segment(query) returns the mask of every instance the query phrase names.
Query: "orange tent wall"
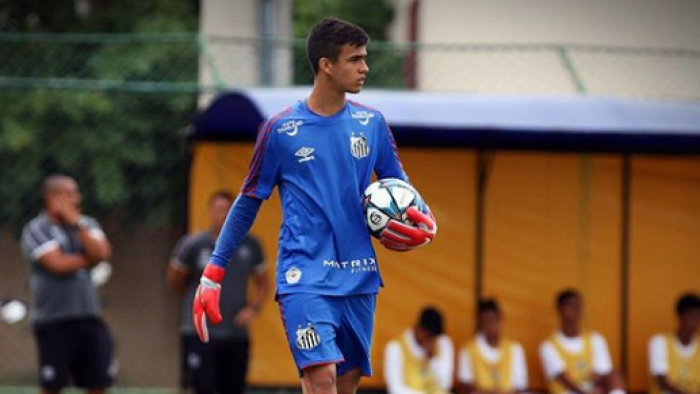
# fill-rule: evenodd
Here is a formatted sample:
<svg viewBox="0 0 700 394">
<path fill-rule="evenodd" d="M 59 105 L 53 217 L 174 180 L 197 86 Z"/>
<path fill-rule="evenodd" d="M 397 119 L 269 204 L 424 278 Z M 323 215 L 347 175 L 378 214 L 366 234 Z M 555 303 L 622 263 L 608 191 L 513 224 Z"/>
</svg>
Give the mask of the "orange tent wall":
<svg viewBox="0 0 700 394">
<path fill-rule="evenodd" d="M 616 365 L 621 366 L 623 307 L 622 288 L 622 156 L 616 155 L 558 154 L 531 152 L 492 152 L 487 154 L 488 178 L 485 191 L 482 277 L 475 278 L 475 213 L 477 155 L 473 150 L 401 148 L 401 157 L 414 185 L 419 189 L 439 219 L 439 236 L 430 247 L 407 254 L 390 253 L 378 246 L 379 261 L 386 287 L 379 296 L 373 352 L 374 377 L 363 382 L 364 387 L 383 387 L 383 348 L 386 342 L 413 324 L 420 309 L 427 304 L 435 305 L 445 312 L 447 332 L 459 347 L 474 333 L 475 286 L 478 280 L 485 295 L 498 297 L 504 311 L 506 334 L 524 344 L 527 354 L 532 388 L 543 388 L 537 348 L 540 342 L 555 330 L 554 296 L 562 287 L 575 287 L 583 292 L 586 304 L 585 326 L 606 336 Z M 681 291 L 700 291 L 700 262 L 697 255 L 700 242 L 700 158 L 633 157 L 632 168 L 629 299 L 627 340 L 630 390 L 639 391 L 647 389 L 646 344 L 651 334 L 674 327 L 673 304 Z M 253 144 L 200 142 L 193 146 L 189 202 L 190 231 L 200 230 L 207 225 L 206 201 L 210 193 L 222 187 L 236 191 L 242 183 L 252 152 Z M 275 303 L 271 296 L 259 320 L 254 323 L 250 383 L 262 386 L 296 386 L 298 382 Z M 251 232 L 260 237 L 273 270 L 281 211 L 276 193 L 263 207 Z"/>
</svg>

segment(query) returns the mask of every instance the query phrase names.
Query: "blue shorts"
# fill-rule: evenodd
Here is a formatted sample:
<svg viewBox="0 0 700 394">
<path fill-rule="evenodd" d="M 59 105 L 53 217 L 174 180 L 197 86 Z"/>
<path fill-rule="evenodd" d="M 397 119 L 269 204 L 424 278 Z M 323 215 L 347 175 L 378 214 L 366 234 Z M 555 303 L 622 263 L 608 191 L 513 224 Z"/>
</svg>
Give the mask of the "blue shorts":
<svg viewBox="0 0 700 394">
<path fill-rule="evenodd" d="M 305 368 L 324 364 L 337 364 L 337 375 L 341 375 L 353 369 L 359 369 L 364 376 L 371 376 L 372 372 L 370 355 L 376 302 L 376 294 L 355 295 L 343 297 L 299 293 L 280 295 L 278 299 L 279 307 L 288 342 L 301 377 Z"/>
</svg>

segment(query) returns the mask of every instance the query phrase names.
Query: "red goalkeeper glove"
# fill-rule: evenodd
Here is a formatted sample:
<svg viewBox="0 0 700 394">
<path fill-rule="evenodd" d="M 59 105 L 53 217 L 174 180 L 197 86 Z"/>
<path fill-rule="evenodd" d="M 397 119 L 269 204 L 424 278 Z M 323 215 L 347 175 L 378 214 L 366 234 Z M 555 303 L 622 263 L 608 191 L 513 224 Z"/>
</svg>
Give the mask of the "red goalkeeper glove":
<svg viewBox="0 0 700 394">
<path fill-rule="evenodd" d="M 225 269 L 209 262 L 206 267 L 200 280 L 200 284 L 196 290 L 193 306 L 193 321 L 197 332 L 201 341 L 205 343 L 209 342 L 209 332 L 207 326 L 207 316 L 215 326 L 223 320 L 219 306 L 221 286 L 220 284 L 224 277 L 225 273 Z"/>
<path fill-rule="evenodd" d="M 434 216 L 428 208 L 428 213 L 424 213 L 415 207 L 409 207 L 406 211 L 407 216 L 414 225 L 409 225 L 392 219 L 387 226 L 381 233 L 381 237 L 380 242 L 386 247 L 392 250 L 399 251 L 408 251 L 427 244 L 433 240 L 437 231 L 437 224 Z"/>
</svg>

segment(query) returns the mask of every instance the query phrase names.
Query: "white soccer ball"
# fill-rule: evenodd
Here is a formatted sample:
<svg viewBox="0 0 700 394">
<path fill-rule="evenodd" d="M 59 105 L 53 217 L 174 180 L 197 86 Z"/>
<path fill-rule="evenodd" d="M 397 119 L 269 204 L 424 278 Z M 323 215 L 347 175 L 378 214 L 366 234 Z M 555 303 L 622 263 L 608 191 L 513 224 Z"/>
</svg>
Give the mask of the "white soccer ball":
<svg viewBox="0 0 700 394">
<path fill-rule="evenodd" d="M 0 308 L 0 315 L 2 316 L 2 320 L 9 324 L 15 324 L 20 322 L 26 318 L 27 314 L 27 308 L 25 304 L 21 301 L 17 300 L 11 300 L 4 302 Z"/>
<path fill-rule="evenodd" d="M 415 188 L 406 182 L 399 179 L 387 178 L 373 183 L 367 187 L 363 194 L 363 206 L 366 223 L 372 236 L 379 238 L 383 229 L 387 226 L 391 219 L 411 224 L 406 215 L 406 209 L 412 206 L 416 207 L 426 213 L 426 208 L 422 198 Z"/>
</svg>

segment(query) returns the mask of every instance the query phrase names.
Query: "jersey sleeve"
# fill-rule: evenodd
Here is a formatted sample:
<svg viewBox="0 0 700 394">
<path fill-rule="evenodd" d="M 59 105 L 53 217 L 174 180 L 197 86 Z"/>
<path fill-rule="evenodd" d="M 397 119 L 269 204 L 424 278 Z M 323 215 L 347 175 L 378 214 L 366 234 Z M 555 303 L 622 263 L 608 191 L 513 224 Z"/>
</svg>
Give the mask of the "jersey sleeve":
<svg viewBox="0 0 700 394">
<path fill-rule="evenodd" d="M 457 378 L 458 382 L 466 384 L 470 384 L 474 382 L 474 375 L 473 368 L 470 355 L 466 348 L 462 348 L 459 352 L 458 359 L 458 363 Z"/>
<path fill-rule="evenodd" d="M 274 150 L 275 142 L 273 127 L 276 122 L 269 120 L 261 125 L 258 131 L 257 139 L 254 153 L 249 168 L 248 174 L 241 189 L 241 194 L 248 197 L 264 200 L 268 199 L 277 183 L 280 167 L 280 162 L 277 155 Z"/>
<path fill-rule="evenodd" d="M 403 166 L 399 158 L 397 146 L 390 128 L 387 123 L 383 115 L 380 114 L 378 123 L 377 142 L 377 147 L 378 151 L 377 158 L 374 170 L 378 179 L 393 178 L 397 178 L 408 182 L 408 177 L 404 171 Z"/>
<path fill-rule="evenodd" d="M 547 379 L 552 380 L 565 371 L 566 367 L 564 361 L 560 357 L 552 344 L 546 341 L 540 346 L 540 357 L 544 372 Z"/>
<path fill-rule="evenodd" d="M 189 256 L 191 249 L 191 244 L 192 243 L 188 242 L 190 237 L 188 235 L 184 235 L 178 242 L 173 251 L 171 257 L 171 264 L 175 265 L 175 267 L 183 271 L 189 272 L 193 271 L 192 260 Z"/>
<path fill-rule="evenodd" d="M 668 374 L 669 368 L 666 341 L 663 335 L 656 335 L 651 340 L 649 344 L 649 367 L 651 375 L 655 377 L 658 376 L 664 376 Z"/>
<path fill-rule="evenodd" d="M 91 217 L 83 216 L 86 222 L 89 235 L 93 237 L 101 240 L 107 238 L 101 226 L 97 220 Z"/>
<path fill-rule="evenodd" d="M 404 358 L 401 346 L 397 341 L 391 341 L 386 346 L 384 356 L 384 375 L 388 394 L 422 394 L 422 392 L 409 387 L 405 381 L 404 370 Z"/>
<path fill-rule="evenodd" d="M 525 355 L 523 347 L 518 342 L 514 346 L 513 352 L 512 367 L 513 375 L 512 379 L 515 390 L 527 390 L 528 386 L 528 377 L 527 364 Z"/>
<path fill-rule="evenodd" d="M 612 362 L 607 342 L 603 336 L 595 332 L 592 337 L 592 345 L 594 354 L 593 369 L 596 374 L 606 375 L 612 372 Z"/>
<path fill-rule="evenodd" d="M 40 226 L 38 222 L 34 221 L 26 225 L 23 231 L 21 240 L 22 248 L 28 260 L 36 261 L 48 252 L 60 247 L 59 242 L 52 236 L 48 230 Z"/>
<path fill-rule="evenodd" d="M 443 335 L 438 338 L 438 348 L 439 346 L 438 356 L 431 359 L 429 363 L 439 386 L 444 390 L 448 392 L 452 384 L 454 372 L 454 347 L 450 338 L 445 335 Z"/>
</svg>

